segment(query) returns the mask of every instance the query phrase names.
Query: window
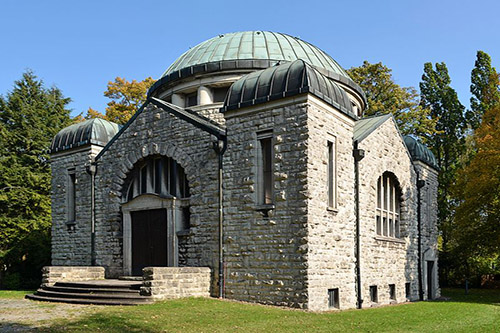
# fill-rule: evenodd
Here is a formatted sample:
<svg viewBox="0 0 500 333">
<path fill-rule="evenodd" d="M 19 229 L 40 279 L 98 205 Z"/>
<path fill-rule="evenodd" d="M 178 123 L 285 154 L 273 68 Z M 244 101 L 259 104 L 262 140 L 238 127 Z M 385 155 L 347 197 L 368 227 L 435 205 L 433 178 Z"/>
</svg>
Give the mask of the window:
<svg viewBox="0 0 500 333">
<path fill-rule="evenodd" d="M 272 132 L 266 132 L 258 134 L 259 152 L 258 150 L 259 159 L 258 174 L 259 194 L 259 198 L 260 204 L 268 205 L 273 203 L 273 155 Z"/>
<path fill-rule="evenodd" d="M 183 168 L 171 158 L 167 157 L 162 157 L 156 156 L 139 163 L 129 175 L 127 179 L 128 187 L 125 187 L 128 191 L 123 193 L 124 200 L 129 201 L 139 195 L 149 193 L 153 193 L 166 196 L 174 196 L 180 198 L 185 198 L 190 196 L 188 181 Z"/>
<path fill-rule="evenodd" d="M 405 285 L 405 295 L 406 299 L 410 299 L 411 293 L 411 285 L 408 281 Z"/>
<path fill-rule="evenodd" d="M 384 175 L 379 178 L 377 184 L 377 197 L 376 220 L 376 231 L 377 235 L 389 237 L 400 238 L 400 194 L 395 177 L 388 173 L 384 173 Z"/>
<path fill-rule="evenodd" d="M 336 199 L 337 195 L 336 172 L 336 141 L 334 137 L 333 140 L 327 142 L 328 156 L 327 168 L 328 176 L 327 175 L 328 183 L 328 207 L 334 209 L 336 208 L 337 204 Z"/>
<path fill-rule="evenodd" d="M 396 289 L 395 284 L 389 284 L 389 296 L 390 300 L 396 300 Z"/>
<path fill-rule="evenodd" d="M 68 171 L 68 176 L 67 199 L 67 208 L 68 206 L 67 215 L 67 220 L 68 222 L 72 222 L 76 221 L 76 178 L 75 171 L 76 170 L 72 169 Z"/>
<path fill-rule="evenodd" d="M 371 302 L 376 303 L 378 302 L 378 295 L 377 286 L 370 286 L 370 298 Z"/>
<path fill-rule="evenodd" d="M 339 289 L 337 288 L 333 289 L 328 289 L 328 304 L 329 308 L 335 308 L 339 309 L 340 308 L 339 299 Z"/>
<path fill-rule="evenodd" d="M 198 104 L 197 97 L 197 92 L 193 92 L 195 93 L 187 94 L 185 97 L 185 106 L 188 107 L 195 106 Z"/>
<path fill-rule="evenodd" d="M 229 89 L 229 87 L 223 87 L 219 88 L 214 88 L 213 91 L 213 102 L 216 103 L 220 102 L 224 102 L 226 96 Z"/>
</svg>

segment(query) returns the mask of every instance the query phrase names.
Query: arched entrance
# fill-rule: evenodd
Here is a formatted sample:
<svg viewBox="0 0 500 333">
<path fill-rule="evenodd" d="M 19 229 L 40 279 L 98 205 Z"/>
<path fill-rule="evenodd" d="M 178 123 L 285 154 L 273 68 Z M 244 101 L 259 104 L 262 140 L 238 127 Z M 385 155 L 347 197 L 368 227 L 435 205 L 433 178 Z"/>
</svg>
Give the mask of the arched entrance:
<svg viewBox="0 0 500 333">
<path fill-rule="evenodd" d="M 177 232 L 189 229 L 189 187 L 184 171 L 180 165 L 170 158 L 161 156 L 153 156 L 136 163 L 127 178 L 122 195 L 123 231 L 123 275 L 142 275 L 142 268 L 152 266 L 178 266 L 178 245 Z"/>
</svg>

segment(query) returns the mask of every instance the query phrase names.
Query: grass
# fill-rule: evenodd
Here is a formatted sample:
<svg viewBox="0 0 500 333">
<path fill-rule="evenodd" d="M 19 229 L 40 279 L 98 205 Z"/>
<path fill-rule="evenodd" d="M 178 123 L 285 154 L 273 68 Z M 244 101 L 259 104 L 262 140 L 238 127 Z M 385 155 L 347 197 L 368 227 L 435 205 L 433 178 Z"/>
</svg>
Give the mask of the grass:
<svg viewBox="0 0 500 333">
<path fill-rule="evenodd" d="M 24 298 L 25 295 L 33 293 L 33 291 L 13 290 L 0 290 L 0 299 L 13 299 Z"/>
<path fill-rule="evenodd" d="M 68 331 L 145 332 L 225 332 L 230 331 L 253 332 L 348 332 L 352 331 L 373 332 L 427 332 L 431 331 L 446 332 L 500 332 L 500 290 L 471 290 L 469 295 L 464 295 L 463 290 L 448 289 L 443 292 L 446 297 L 451 297 L 451 301 L 422 302 L 370 309 L 323 313 L 316 313 L 236 302 L 197 298 L 168 301 L 154 304 L 134 307 L 105 307 L 92 314 L 74 320 L 60 319 L 44 330 L 53 332 Z"/>
</svg>

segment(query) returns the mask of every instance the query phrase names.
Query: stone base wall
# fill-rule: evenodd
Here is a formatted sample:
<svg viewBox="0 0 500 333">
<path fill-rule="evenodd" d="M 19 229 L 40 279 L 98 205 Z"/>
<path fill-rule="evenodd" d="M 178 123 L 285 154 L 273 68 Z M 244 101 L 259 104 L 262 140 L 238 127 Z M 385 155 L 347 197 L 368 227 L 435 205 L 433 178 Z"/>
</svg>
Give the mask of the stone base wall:
<svg viewBox="0 0 500 333">
<path fill-rule="evenodd" d="M 210 297 L 210 281 L 211 271 L 209 267 L 148 267 L 143 269 L 144 282 L 141 288 L 141 295 L 147 296 L 151 296 L 156 299 L 168 299 L 186 297 Z"/>
<path fill-rule="evenodd" d="M 99 280 L 105 278 L 105 271 L 104 267 L 94 266 L 45 266 L 42 270 L 42 286 L 52 285 L 56 282 L 75 282 L 80 281 Z"/>
</svg>

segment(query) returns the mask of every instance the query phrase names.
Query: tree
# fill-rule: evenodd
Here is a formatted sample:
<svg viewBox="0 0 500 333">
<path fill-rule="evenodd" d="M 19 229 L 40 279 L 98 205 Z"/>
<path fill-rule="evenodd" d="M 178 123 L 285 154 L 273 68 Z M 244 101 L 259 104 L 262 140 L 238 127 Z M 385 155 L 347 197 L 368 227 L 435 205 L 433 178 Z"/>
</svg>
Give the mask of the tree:
<svg viewBox="0 0 500 333">
<path fill-rule="evenodd" d="M 148 90 L 155 81 L 155 80 L 149 77 L 139 82 L 135 80 L 130 82 L 123 78 L 116 77 L 114 82 L 109 81 L 104 96 L 105 96 L 111 99 L 106 108 L 105 115 L 91 108 L 88 109 L 88 118 L 102 118 L 120 124 L 124 124 L 129 120 L 146 100 Z"/>
<path fill-rule="evenodd" d="M 447 279 L 446 267 L 452 258 L 450 254 L 450 241 L 454 224 L 455 210 L 457 202 L 450 192 L 451 185 L 455 182 L 457 170 L 461 167 L 461 158 L 465 149 L 465 134 L 467 123 L 463 106 L 460 102 L 454 89 L 450 86 L 451 82 L 446 65 L 442 63 L 436 63 L 434 70 L 432 63 L 425 63 L 424 72 L 420 86 L 422 107 L 430 109 L 431 118 L 436 120 L 436 133 L 429 139 L 428 144 L 436 157 L 440 168 L 438 194 L 438 221 L 442 239 L 441 265 L 444 269 L 444 280 L 445 284 Z"/>
<path fill-rule="evenodd" d="M 461 257 L 461 262 L 465 263 L 467 276 L 484 274 L 486 272 L 478 264 L 491 262 L 493 260 L 500 260 L 500 157 L 500 104 L 486 110 L 479 126 L 474 133 L 473 138 L 477 152 L 466 166 L 458 172 L 457 184 L 454 188 L 457 196 L 461 201 L 457 209 L 455 226 L 453 236 L 456 241 L 456 254 Z"/>
<path fill-rule="evenodd" d="M 372 64 L 364 60 L 363 66 L 350 68 L 347 72 L 353 80 L 359 84 L 366 94 L 369 108 L 365 111 L 365 115 L 380 115 L 389 113 L 393 114 L 400 129 L 403 134 L 411 134 L 421 138 L 424 141 L 435 132 L 435 120 L 430 118 L 428 109 L 419 104 L 419 96 L 415 89 L 411 87 L 402 87 L 395 83 L 391 73 L 393 71 L 381 63 Z"/>
<path fill-rule="evenodd" d="M 21 80 L 15 82 L 14 89 L 4 97 L 0 95 L 0 264 L 0 280 L 6 287 L 32 287 L 39 283 L 40 271 L 42 266 L 50 263 L 50 171 L 48 150 L 51 140 L 59 130 L 71 123 L 70 112 L 66 107 L 70 99 L 63 96 L 60 90 L 55 87 L 45 88 L 42 81 L 37 79 L 32 71 L 24 73 Z"/>
<path fill-rule="evenodd" d="M 471 84 L 470 89 L 472 96 L 470 99 L 471 110 L 467 112 L 467 117 L 469 120 L 470 125 L 473 130 L 477 128 L 485 111 L 493 108 L 500 103 L 500 87 L 499 76 L 495 68 L 491 66 L 491 59 L 489 55 L 482 51 L 477 51 L 477 56 L 474 67 L 471 73 Z"/>
</svg>

